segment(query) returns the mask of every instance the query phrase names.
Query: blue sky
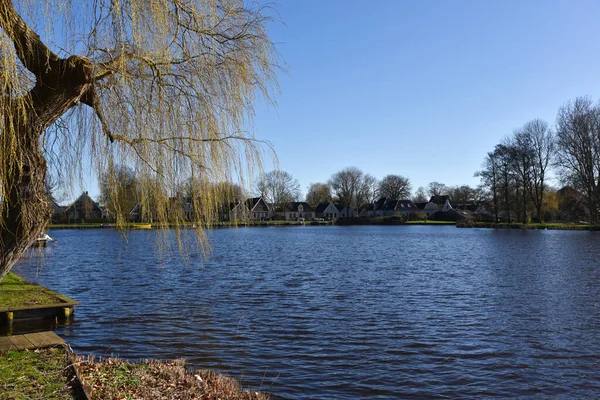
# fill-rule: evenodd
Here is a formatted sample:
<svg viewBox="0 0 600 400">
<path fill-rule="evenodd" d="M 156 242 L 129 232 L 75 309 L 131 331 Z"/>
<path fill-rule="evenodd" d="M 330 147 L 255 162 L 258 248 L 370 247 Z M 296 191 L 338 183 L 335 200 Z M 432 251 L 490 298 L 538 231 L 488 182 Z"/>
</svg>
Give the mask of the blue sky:
<svg viewBox="0 0 600 400">
<path fill-rule="evenodd" d="M 259 102 L 253 128 L 256 138 L 272 142 L 281 167 L 298 179 L 305 194 L 310 183 L 325 182 L 336 172 L 348 166 L 355 166 L 379 179 L 388 174 L 400 174 L 409 178 L 414 190 L 435 180 L 450 186 L 465 184 L 476 186 L 480 181 L 472 176 L 479 169 L 486 154 L 505 137 L 531 119 L 540 118 L 554 125 L 558 107 L 577 96 L 588 95 L 597 100 L 600 95 L 600 1 L 508 0 L 499 1 L 309 0 L 282 0 L 275 6 L 281 22 L 270 24 L 270 35 L 287 66 L 287 72 L 279 75 L 281 93 L 275 97 L 278 106 L 271 107 Z M 99 194 L 95 177 L 90 177 L 84 187 L 95 197 Z M 274 167 L 268 162 L 264 169 L 269 170 Z"/>
<path fill-rule="evenodd" d="M 277 8 L 282 24 L 271 24 L 270 34 L 288 67 L 288 73 L 280 75 L 281 94 L 276 108 L 258 107 L 255 122 L 255 135 L 274 144 L 281 167 L 299 180 L 305 193 L 310 183 L 327 181 L 332 174 L 348 166 L 356 166 L 380 179 L 387 174 L 400 174 L 410 178 L 414 190 L 435 180 L 449 185 L 479 184 L 473 174 L 479 169 L 485 155 L 502 139 L 531 119 L 541 118 L 553 125 L 559 106 L 578 96 L 589 95 L 597 100 L 600 86 L 600 2 L 596 1 L 332 1 L 305 0 L 301 1 L 282 1 Z"/>
</svg>

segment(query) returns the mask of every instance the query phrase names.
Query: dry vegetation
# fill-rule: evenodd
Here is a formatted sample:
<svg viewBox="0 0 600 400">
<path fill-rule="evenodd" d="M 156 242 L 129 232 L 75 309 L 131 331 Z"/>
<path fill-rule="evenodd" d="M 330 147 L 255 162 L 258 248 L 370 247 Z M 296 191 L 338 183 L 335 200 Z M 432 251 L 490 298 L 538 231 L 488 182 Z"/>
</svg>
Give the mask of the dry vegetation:
<svg viewBox="0 0 600 400">
<path fill-rule="evenodd" d="M 170 362 L 152 361 L 146 361 L 138 363 L 130 363 L 114 358 L 98 361 L 93 358 L 79 357 L 77 361 L 81 379 L 84 386 L 93 399 L 119 400 L 124 399 L 154 399 L 158 400 L 177 399 L 214 399 L 265 400 L 271 398 L 265 394 L 241 389 L 240 385 L 235 379 L 217 374 L 211 371 L 200 370 L 192 372 L 186 369 L 184 359 Z"/>
</svg>

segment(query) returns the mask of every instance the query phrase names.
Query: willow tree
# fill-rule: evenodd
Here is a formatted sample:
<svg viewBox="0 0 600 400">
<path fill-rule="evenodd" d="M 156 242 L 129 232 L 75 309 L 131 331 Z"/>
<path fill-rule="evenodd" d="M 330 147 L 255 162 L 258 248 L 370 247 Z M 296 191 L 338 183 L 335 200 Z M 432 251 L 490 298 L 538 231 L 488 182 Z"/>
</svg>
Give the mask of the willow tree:
<svg viewBox="0 0 600 400">
<path fill-rule="evenodd" d="M 245 129 L 253 114 L 253 105 L 258 97 L 269 99 L 271 91 L 276 85 L 276 54 L 267 34 L 268 14 L 264 8 L 248 6 L 241 0 L 0 0 L 0 55 L 1 81 L 0 106 L 3 116 L 0 122 L 0 280 L 45 227 L 49 216 L 44 191 L 44 180 L 49 167 L 64 179 L 73 176 L 87 164 L 98 170 L 111 163 L 128 164 L 146 183 L 145 209 L 165 224 L 183 222 L 183 213 L 173 212 L 163 188 L 188 177 L 201 177 L 202 182 L 232 180 L 259 162 L 261 147 Z M 212 193 L 199 188 L 192 200 L 196 222 L 207 223 L 216 209 L 210 200 Z M 124 223 L 126 209 L 116 217 L 119 223 Z"/>
</svg>

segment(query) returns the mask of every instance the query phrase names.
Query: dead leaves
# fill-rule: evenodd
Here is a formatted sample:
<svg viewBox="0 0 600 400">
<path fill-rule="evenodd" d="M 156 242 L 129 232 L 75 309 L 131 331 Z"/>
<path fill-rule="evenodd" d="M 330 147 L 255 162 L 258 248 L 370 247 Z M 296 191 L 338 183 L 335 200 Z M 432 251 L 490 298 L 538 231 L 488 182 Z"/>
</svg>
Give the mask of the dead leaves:
<svg viewBox="0 0 600 400">
<path fill-rule="evenodd" d="M 268 400 L 269 396 L 261 393 L 242 390 L 239 383 L 233 379 L 210 371 L 200 370 L 191 373 L 185 369 L 185 360 L 179 360 L 166 362 L 154 361 L 146 361 L 138 363 L 130 363 L 114 358 L 98 361 L 91 358 L 86 359 L 79 357 L 78 362 L 80 367 L 82 383 L 91 390 L 91 396 L 94 400 L 98 399 L 107 400 L 132 400 L 145 399 L 168 400 L 198 400 L 205 399 L 216 400 L 220 399 L 247 400 Z"/>
</svg>

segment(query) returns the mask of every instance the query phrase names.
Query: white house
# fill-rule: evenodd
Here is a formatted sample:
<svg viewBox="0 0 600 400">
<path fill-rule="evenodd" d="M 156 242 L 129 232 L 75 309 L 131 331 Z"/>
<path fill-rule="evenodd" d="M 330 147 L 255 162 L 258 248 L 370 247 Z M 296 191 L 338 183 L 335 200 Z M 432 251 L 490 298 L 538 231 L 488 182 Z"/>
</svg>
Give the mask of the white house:
<svg viewBox="0 0 600 400">
<path fill-rule="evenodd" d="M 339 211 L 335 205 L 332 202 L 319 203 L 315 209 L 315 216 L 319 218 L 334 219 L 338 218 Z"/>
</svg>

